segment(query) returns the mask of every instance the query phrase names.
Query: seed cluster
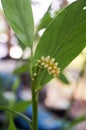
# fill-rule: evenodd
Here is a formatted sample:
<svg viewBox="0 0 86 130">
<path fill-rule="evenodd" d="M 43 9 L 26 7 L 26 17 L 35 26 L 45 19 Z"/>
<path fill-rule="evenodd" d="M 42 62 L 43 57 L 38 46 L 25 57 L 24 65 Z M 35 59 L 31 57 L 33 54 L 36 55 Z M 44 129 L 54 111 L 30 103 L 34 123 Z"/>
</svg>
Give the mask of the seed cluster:
<svg viewBox="0 0 86 130">
<path fill-rule="evenodd" d="M 48 73 L 51 75 L 54 75 L 52 76 L 57 77 L 58 76 L 60 72 L 60 67 L 59 69 L 58 64 L 59 63 L 55 62 L 55 58 L 51 58 L 50 56 L 45 57 L 43 56 L 38 60 L 37 60 L 36 64 L 34 65 L 40 69 L 45 68 L 46 68 Z M 36 77 L 37 75 L 37 73 L 34 73 L 33 76 Z"/>
</svg>

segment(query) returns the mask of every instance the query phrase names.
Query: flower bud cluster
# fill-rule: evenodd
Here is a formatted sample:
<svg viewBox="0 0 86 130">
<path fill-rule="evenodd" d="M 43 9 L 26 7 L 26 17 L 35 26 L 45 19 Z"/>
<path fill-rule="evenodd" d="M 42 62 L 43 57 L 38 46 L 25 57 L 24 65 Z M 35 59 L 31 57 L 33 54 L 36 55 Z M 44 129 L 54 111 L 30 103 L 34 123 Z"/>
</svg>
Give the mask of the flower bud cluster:
<svg viewBox="0 0 86 130">
<path fill-rule="evenodd" d="M 38 60 L 37 61 L 35 65 L 36 67 L 40 69 L 45 68 L 47 69 L 47 71 L 49 74 L 55 76 L 53 77 L 57 77 L 58 76 L 60 72 L 60 67 L 59 69 L 58 64 L 59 63 L 55 62 L 55 58 L 51 58 L 50 56 L 45 57 L 43 56 Z M 35 73 L 33 74 L 34 78 L 37 76 L 37 73 Z"/>
</svg>

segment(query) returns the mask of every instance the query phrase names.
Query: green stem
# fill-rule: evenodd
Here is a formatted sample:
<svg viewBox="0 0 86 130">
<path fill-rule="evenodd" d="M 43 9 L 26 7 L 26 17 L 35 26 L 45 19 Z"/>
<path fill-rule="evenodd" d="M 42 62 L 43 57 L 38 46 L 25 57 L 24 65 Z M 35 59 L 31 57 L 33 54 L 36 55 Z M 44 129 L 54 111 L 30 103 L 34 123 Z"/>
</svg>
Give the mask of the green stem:
<svg viewBox="0 0 86 130">
<path fill-rule="evenodd" d="M 33 112 L 32 119 L 33 130 L 38 130 L 38 94 L 35 90 L 35 86 L 36 87 L 34 83 L 32 83 L 32 108 Z"/>
<path fill-rule="evenodd" d="M 31 80 L 32 96 L 32 129 L 30 130 L 38 130 L 38 92 L 36 92 L 36 87 L 37 87 L 34 81 Z M 31 76 L 33 72 L 32 68 L 33 60 L 33 51 L 31 47 L 31 58 L 30 71 Z"/>
</svg>

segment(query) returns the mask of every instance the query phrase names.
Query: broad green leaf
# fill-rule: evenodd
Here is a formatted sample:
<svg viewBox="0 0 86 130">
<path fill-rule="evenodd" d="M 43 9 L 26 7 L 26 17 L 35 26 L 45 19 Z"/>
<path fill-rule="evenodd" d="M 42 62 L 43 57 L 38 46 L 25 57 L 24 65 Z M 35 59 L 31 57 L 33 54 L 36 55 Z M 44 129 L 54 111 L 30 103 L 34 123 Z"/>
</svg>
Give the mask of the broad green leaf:
<svg viewBox="0 0 86 130">
<path fill-rule="evenodd" d="M 86 11 L 84 7 L 86 7 L 86 0 L 78 0 L 73 3 L 66 8 L 53 19 L 44 33 L 39 42 L 37 48 L 35 52 L 34 59 L 34 63 L 43 56 L 50 56 L 51 58 L 55 58 L 56 62 L 60 63 L 59 64 L 60 69 L 62 70 L 81 52 L 86 45 Z M 53 78 L 53 77 L 48 74 L 46 70 L 42 70 L 38 77 L 37 78 L 37 85 L 44 84 Z"/>
<path fill-rule="evenodd" d="M 11 117 L 10 122 L 8 129 L 9 130 L 17 130 Z"/>
<path fill-rule="evenodd" d="M 6 18 L 8 22 L 13 29 L 16 34 L 21 41 L 26 45 L 31 47 L 33 42 L 34 27 L 33 22 L 32 10 L 31 7 L 30 0 L 1 0 L 2 2 L 2 4 Z"/>
<path fill-rule="evenodd" d="M 21 114 L 21 113 L 11 109 L 5 106 L 0 106 L 0 110 L 2 110 L 10 112 L 15 115 L 17 115 L 21 117 L 25 120 L 28 122 L 26 123 L 29 123 L 31 127 L 32 123 L 32 121 L 26 116 L 23 114 Z"/>
</svg>

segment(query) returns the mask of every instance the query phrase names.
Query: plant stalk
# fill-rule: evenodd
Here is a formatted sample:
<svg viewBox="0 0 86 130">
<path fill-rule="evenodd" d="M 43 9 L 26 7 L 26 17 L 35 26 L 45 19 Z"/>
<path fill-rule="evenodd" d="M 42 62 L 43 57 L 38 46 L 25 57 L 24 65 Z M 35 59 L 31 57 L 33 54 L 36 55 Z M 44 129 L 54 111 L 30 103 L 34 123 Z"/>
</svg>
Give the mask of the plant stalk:
<svg viewBox="0 0 86 130">
<path fill-rule="evenodd" d="M 32 83 L 32 112 L 33 110 L 32 119 L 32 126 L 33 126 L 32 130 L 38 130 L 38 94 L 35 90 L 35 86 L 36 87 L 34 83 Z"/>
<path fill-rule="evenodd" d="M 38 130 L 38 92 L 36 92 L 36 87 L 37 87 L 34 81 L 31 80 L 32 96 L 32 126 L 31 130 Z M 31 47 L 31 58 L 30 71 L 31 76 L 33 72 L 32 68 L 33 60 L 33 50 Z"/>
</svg>

